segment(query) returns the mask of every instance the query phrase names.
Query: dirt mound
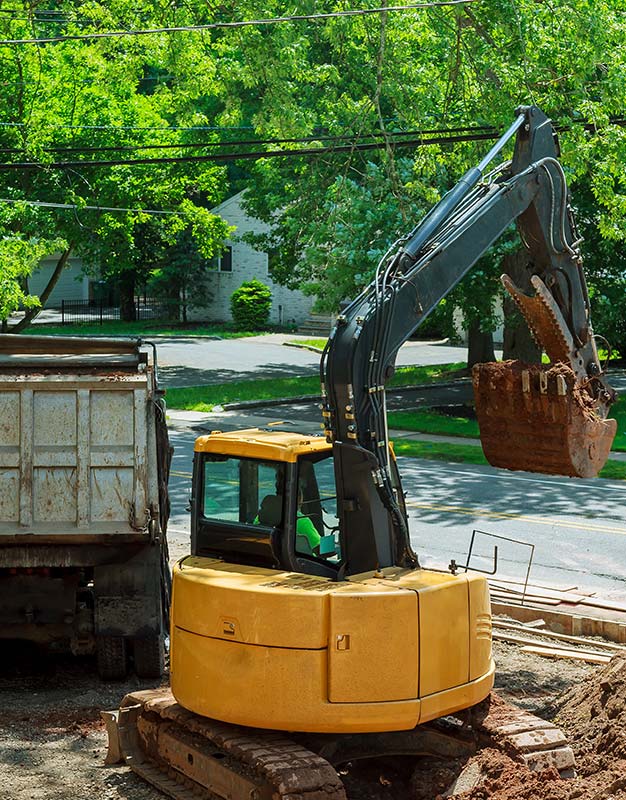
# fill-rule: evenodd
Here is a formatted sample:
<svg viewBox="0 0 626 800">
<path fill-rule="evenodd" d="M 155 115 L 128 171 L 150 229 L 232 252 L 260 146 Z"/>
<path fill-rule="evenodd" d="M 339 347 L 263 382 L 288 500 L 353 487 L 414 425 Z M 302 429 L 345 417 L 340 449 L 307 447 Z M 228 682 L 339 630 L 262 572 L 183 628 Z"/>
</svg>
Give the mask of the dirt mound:
<svg viewBox="0 0 626 800">
<path fill-rule="evenodd" d="M 626 759 L 626 655 L 617 655 L 605 667 L 592 675 L 580 685 L 571 689 L 562 699 L 557 719 L 557 723 L 563 727 L 572 741 L 572 745 L 577 755 L 596 754 L 606 754 L 619 759 Z"/>
<path fill-rule="evenodd" d="M 459 800 L 626 800 L 626 656 L 617 655 L 605 667 L 596 671 L 561 697 L 555 722 L 566 734 L 576 755 L 576 779 L 560 780 L 557 770 L 549 769 L 535 774 L 499 750 L 489 748 L 482 750 L 464 766 L 457 789 L 447 790 Z M 467 788 L 462 783 L 464 774 L 471 779 Z M 492 711 L 498 713 L 497 701 Z"/>
</svg>

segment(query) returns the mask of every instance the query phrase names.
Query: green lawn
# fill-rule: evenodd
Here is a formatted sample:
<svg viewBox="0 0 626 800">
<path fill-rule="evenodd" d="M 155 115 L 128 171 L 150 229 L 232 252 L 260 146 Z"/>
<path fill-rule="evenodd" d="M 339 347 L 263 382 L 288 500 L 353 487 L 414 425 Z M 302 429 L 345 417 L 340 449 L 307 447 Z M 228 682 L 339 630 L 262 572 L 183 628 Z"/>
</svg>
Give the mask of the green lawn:
<svg viewBox="0 0 626 800">
<path fill-rule="evenodd" d="M 400 439 L 394 439 L 394 451 L 397 456 L 402 456 L 457 463 L 488 464 L 481 447 L 470 445 L 453 445 L 442 443 L 423 442 Z M 599 478 L 621 480 L 626 479 L 626 462 L 614 461 L 608 461 L 599 474 Z"/>
<path fill-rule="evenodd" d="M 404 411 L 402 412 L 389 412 L 388 419 L 390 428 L 437 435 L 455 436 L 471 438 L 479 438 L 479 430 L 477 421 L 460 416 L 452 416 L 434 411 Z M 610 416 L 616 418 L 618 422 L 618 431 L 612 449 L 616 451 L 626 451 L 626 401 L 620 399 L 612 408 Z"/>
<path fill-rule="evenodd" d="M 388 423 L 390 428 L 431 434 L 475 438 L 479 437 L 478 421 L 460 416 L 453 416 L 433 411 L 405 411 L 395 412 L 388 412 Z"/>
<path fill-rule="evenodd" d="M 148 321 L 127 322 L 115 321 L 109 321 L 102 324 L 78 324 L 66 325 L 44 324 L 31 324 L 25 332 L 30 335 L 60 335 L 71 336 L 75 335 L 126 336 L 149 336 L 153 335 L 172 336 L 212 336 L 218 338 L 238 338 L 256 336 L 272 331 L 237 331 L 226 323 L 214 324 L 176 325 L 170 322 Z"/>
<path fill-rule="evenodd" d="M 216 404 L 223 405 L 228 403 L 252 400 L 264 400 L 297 397 L 303 395 L 318 395 L 320 391 L 320 383 L 317 375 L 304 377 L 259 379 L 183 388 L 172 388 L 167 390 L 166 398 L 168 406 L 177 409 L 210 412 Z M 451 374 L 463 369 L 464 364 L 460 362 L 440 365 L 399 367 L 388 386 L 394 387 L 435 382 L 448 378 Z"/>
<path fill-rule="evenodd" d="M 295 346 L 303 346 L 312 347 L 322 351 L 326 345 L 327 339 L 323 338 L 312 338 L 310 339 L 306 339 L 290 340 L 288 343 Z"/>
<path fill-rule="evenodd" d="M 620 399 L 612 408 L 610 416 L 616 419 L 618 423 L 618 429 L 612 449 L 618 451 L 626 451 L 626 400 Z"/>
</svg>

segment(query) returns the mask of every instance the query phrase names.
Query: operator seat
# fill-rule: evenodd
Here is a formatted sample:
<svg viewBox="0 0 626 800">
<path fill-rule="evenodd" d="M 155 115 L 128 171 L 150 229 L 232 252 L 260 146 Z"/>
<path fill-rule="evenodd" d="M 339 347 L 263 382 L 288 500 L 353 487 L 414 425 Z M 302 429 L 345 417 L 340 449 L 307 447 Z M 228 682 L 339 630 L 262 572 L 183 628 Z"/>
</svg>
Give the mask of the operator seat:
<svg viewBox="0 0 626 800">
<path fill-rule="evenodd" d="M 282 517 L 283 499 L 282 495 L 266 495 L 262 501 L 258 513 L 258 519 L 260 524 L 270 527 L 279 527 L 282 523 Z"/>
</svg>

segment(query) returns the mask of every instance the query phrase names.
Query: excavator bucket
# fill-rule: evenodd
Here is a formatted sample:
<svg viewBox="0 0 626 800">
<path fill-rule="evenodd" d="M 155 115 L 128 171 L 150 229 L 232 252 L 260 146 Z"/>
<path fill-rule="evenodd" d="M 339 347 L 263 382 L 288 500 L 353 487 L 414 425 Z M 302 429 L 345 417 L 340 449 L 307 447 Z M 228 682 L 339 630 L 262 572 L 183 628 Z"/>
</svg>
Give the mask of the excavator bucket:
<svg viewBox="0 0 626 800">
<path fill-rule="evenodd" d="M 607 460 L 617 428 L 616 420 L 603 418 L 603 409 L 592 393 L 590 381 L 579 376 L 571 366 L 575 348 L 568 328 L 557 305 L 541 279 L 535 276 L 531 279 L 537 295 L 530 297 L 520 291 L 505 274 L 501 280 L 523 314 L 537 342 L 546 352 L 552 363 L 548 365 L 526 364 L 518 361 L 478 364 L 473 369 L 473 386 L 482 446 L 487 460 L 494 466 L 510 469 L 587 478 L 596 476 Z"/>
<path fill-rule="evenodd" d="M 553 365 L 527 365 L 518 361 L 478 364 L 473 368 L 473 385 L 482 446 L 487 459 L 494 467 L 587 478 L 596 476 L 607 460 L 617 428 L 617 420 L 600 418 L 594 409 L 592 399 L 579 384 L 575 374 L 569 366 L 561 363 Z"/>
</svg>

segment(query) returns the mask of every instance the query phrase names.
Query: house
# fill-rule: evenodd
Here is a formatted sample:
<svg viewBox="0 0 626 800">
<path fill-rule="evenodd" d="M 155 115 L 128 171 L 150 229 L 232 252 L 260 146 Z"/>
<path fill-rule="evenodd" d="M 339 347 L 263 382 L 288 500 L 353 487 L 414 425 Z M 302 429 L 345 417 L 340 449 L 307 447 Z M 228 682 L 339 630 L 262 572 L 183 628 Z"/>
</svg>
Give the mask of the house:
<svg viewBox="0 0 626 800">
<path fill-rule="evenodd" d="M 288 289 L 275 283 L 268 274 L 268 255 L 256 249 L 241 239 L 244 233 L 266 233 L 269 226 L 245 212 L 242 203 L 243 191 L 226 200 L 212 211 L 237 228 L 222 255 L 212 261 L 212 269 L 207 272 L 207 281 L 212 298 L 207 305 L 190 310 L 187 317 L 192 320 L 228 321 L 232 319 L 230 308 L 231 295 L 243 282 L 256 278 L 269 287 L 272 294 L 272 302 L 270 310 L 270 322 L 274 324 L 299 324 L 308 318 L 314 299 L 304 295 L 301 291 Z M 115 305 L 115 299 L 105 299 L 107 285 L 85 275 L 82 271 L 82 260 L 78 257 L 70 257 L 46 305 L 48 309 L 60 308 L 62 303 L 93 300 Z M 58 254 L 44 258 L 29 280 L 29 292 L 38 295 L 44 290 L 57 262 Z"/>
<path fill-rule="evenodd" d="M 288 289 L 274 282 L 269 275 L 267 254 L 256 249 L 242 239 L 243 233 L 268 233 L 269 226 L 248 214 L 242 207 L 243 191 L 226 200 L 211 211 L 222 217 L 228 224 L 236 226 L 236 230 L 221 257 L 214 259 L 214 269 L 207 274 L 207 281 L 213 297 L 207 306 L 194 310 L 189 317 L 223 321 L 231 320 L 230 301 L 231 295 L 243 282 L 256 278 L 269 287 L 272 293 L 272 302 L 270 312 L 270 322 L 276 324 L 301 323 L 307 318 L 313 304 L 313 298 L 305 296 L 301 291 Z"/>
<path fill-rule="evenodd" d="M 90 278 L 85 275 L 82 270 L 82 258 L 70 256 L 67 264 L 63 270 L 46 304 L 47 308 L 59 308 L 62 301 L 83 301 L 89 299 L 90 285 Z M 39 295 L 44 291 L 55 269 L 60 253 L 56 253 L 43 259 L 36 270 L 31 275 L 28 282 L 28 289 L 30 294 Z"/>
</svg>

